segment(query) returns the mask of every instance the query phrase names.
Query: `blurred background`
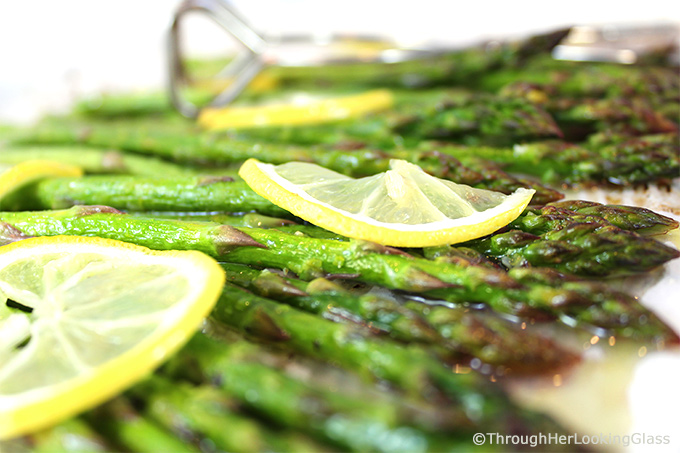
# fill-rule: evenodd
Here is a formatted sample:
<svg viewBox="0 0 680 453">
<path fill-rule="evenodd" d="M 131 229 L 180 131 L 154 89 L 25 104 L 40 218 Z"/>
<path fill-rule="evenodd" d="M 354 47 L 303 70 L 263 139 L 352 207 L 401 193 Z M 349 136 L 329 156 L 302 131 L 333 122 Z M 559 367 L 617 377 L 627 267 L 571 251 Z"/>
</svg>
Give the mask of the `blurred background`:
<svg viewBox="0 0 680 453">
<path fill-rule="evenodd" d="M 99 93 L 139 89 L 162 89 L 166 83 L 166 58 L 167 30 L 179 1 L 163 0 L 96 2 L 82 0 L 38 1 L 30 2 L 0 1 L 0 122 L 32 122 L 46 111 L 64 111 L 74 99 Z M 376 0 L 315 1 L 309 0 L 232 0 L 233 4 L 257 30 L 275 33 L 297 32 L 324 34 L 332 32 L 377 34 L 389 36 L 405 43 L 435 43 L 458 47 L 490 39 L 511 38 L 576 24 L 631 23 L 652 24 L 662 22 L 680 23 L 680 2 L 673 0 L 652 0 L 632 2 L 578 0 L 567 2 L 516 1 L 450 2 L 439 0 L 422 0 L 415 2 Z M 192 51 L 215 55 L 227 42 L 224 33 L 206 20 L 198 22 L 190 43 Z"/>
</svg>

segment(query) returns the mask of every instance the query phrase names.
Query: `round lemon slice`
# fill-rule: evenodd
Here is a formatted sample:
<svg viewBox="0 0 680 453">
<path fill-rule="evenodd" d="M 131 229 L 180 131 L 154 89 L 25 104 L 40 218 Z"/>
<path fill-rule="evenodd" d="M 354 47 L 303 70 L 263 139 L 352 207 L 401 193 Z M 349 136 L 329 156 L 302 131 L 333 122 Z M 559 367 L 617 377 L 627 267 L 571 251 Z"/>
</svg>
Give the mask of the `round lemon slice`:
<svg viewBox="0 0 680 453">
<path fill-rule="evenodd" d="M 306 125 L 325 123 L 362 116 L 366 114 L 390 108 L 393 104 L 394 100 L 390 90 L 374 90 L 358 94 L 321 99 L 307 96 L 300 96 L 288 102 L 253 106 L 232 106 L 221 108 L 207 108 L 203 109 L 198 119 L 198 124 L 207 129 L 253 128 L 260 127 Z"/>
<path fill-rule="evenodd" d="M 48 238 L 33 238 L 0 247 L 0 439 L 7 439 L 49 426 L 94 406 L 121 391 L 148 373 L 189 338 L 216 302 L 224 281 L 224 273 L 214 260 L 197 251 L 155 251 L 113 240 L 94 238 L 57 236 Z"/>
<path fill-rule="evenodd" d="M 519 189 L 510 195 L 475 188 L 430 176 L 417 166 L 402 160 L 390 160 L 390 171 L 364 178 L 355 179 L 310 163 L 292 162 L 276 166 L 250 159 L 241 166 L 239 174 L 255 192 L 301 218 L 326 229 L 352 238 L 368 240 L 385 245 L 404 247 L 422 247 L 457 243 L 477 238 L 492 233 L 518 217 L 528 204 L 535 191 L 531 189 Z"/>
<path fill-rule="evenodd" d="M 43 160 L 30 160 L 14 165 L 8 165 L 0 164 L 0 200 L 11 193 L 23 186 L 43 178 L 52 177 L 75 177 L 82 176 L 83 170 L 75 166 L 53 161 Z"/>
</svg>

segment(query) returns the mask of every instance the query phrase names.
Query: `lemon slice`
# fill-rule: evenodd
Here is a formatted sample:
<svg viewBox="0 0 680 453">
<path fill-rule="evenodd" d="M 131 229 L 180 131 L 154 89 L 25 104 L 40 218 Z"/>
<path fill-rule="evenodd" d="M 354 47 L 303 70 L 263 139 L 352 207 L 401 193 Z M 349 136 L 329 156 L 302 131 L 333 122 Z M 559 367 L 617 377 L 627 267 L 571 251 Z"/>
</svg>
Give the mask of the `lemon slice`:
<svg viewBox="0 0 680 453">
<path fill-rule="evenodd" d="M 365 178 L 355 179 L 310 163 L 292 162 L 276 166 L 250 159 L 241 166 L 239 174 L 255 192 L 299 217 L 325 229 L 353 238 L 368 240 L 385 245 L 404 247 L 422 247 L 457 243 L 487 235 L 506 225 L 519 216 L 528 204 L 535 191 L 531 189 L 519 189 L 510 195 L 475 188 L 430 176 L 417 166 L 402 160 L 390 160 L 390 171 Z"/>
<path fill-rule="evenodd" d="M 370 113 L 390 108 L 394 102 L 392 94 L 387 90 L 375 90 L 353 95 L 321 99 L 305 96 L 296 98 L 287 103 L 270 104 L 255 106 L 231 106 L 223 108 L 207 108 L 203 109 L 198 119 L 199 125 L 208 129 L 248 128 L 275 126 L 310 125 L 331 122 L 360 116 Z"/>
<path fill-rule="evenodd" d="M 149 372 L 187 340 L 215 304 L 224 282 L 224 273 L 214 260 L 197 251 L 155 251 L 109 239 L 57 236 L 29 239 L 0 247 L 0 439 L 6 439 L 46 427 L 94 406 L 121 391 Z"/>
<path fill-rule="evenodd" d="M 11 193 L 23 186 L 43 178 L 52 177 L 75 177 L 82 176 L 83 170 L 75 166 L 53 161 L 43 160 L 30 160 L 14 165 L 6 165 L 0 164 L 0 200 Z"/>
</svg>

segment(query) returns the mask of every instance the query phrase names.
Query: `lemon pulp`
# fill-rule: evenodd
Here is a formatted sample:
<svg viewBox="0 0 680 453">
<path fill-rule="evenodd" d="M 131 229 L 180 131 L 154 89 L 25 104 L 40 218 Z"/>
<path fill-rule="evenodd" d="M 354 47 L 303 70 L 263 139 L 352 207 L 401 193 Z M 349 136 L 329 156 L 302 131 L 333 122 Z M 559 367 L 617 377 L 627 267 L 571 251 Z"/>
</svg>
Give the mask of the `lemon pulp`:
<svg viewBox="0 0 680 453">
<path fill-rule="evenodd" d="M 249 159 L 238 172 L 254 191 L 292 213 L 316 225 L 349 237 L 373 241 L 386 245 L 409 247 L 421 247 L 456 243 L 477 238 L 492 233 L 517 218 L 528 204 L 534 192 L 530 189 L 519 189 L 510 195 L 474 188 L 431 176 L 415 165 L 402 160 L 391 160 L 389 171 L 366 178 L 355 179 L 310 163 L 293 162 L 276 166 Z"/>
<path fill-rule="evenodd" d="M 113 240 L 94 238 L 57 236 L 23 240 L 0 248 L 0 439 L 6 439 L 48 426 L 93 406 L 118 393 L 149 372 L 184 342 L 196 329 L 215 303 L 224 281 L 224 273 L 213 259 L 199 252 L 173 251 L 159 252 Z"/>
</svg>

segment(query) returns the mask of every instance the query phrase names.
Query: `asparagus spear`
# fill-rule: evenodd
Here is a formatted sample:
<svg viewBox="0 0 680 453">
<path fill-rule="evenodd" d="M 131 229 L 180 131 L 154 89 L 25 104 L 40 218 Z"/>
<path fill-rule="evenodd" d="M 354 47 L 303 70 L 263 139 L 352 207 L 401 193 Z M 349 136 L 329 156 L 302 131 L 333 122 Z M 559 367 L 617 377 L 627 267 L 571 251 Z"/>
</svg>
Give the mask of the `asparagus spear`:
<svg viewBox="0 0 680 453">
<path fill-rule="evenodd" d="M 253 295 L 243 290 L 226 285 L 222 296 L 212 315 L 216 320 L 259 339 L 271 341 L 288 350 L 326 361 L 361 375 L 389 382 L 407 394 L 435 401 L 448 401 L 448 405 L 464 415 L 463 421 L 456 417 L 458 426 L 495 427 L 504 432 L 507 420 L 503 414 L 514 413 L 513 417 L 522 424 L 530 414 L 524 414 L 511 406 L 502 395 L 495 392 L 496 388 L 486 386 L 490 383 L 481 376 L 473 373 L 465 374 L 453 373 L 419 349 L 411 347 L 402 347 L 365 338 L 350 325 L 333 323 Z M 533 423 L 546 423 L 545 419 Z M 208 358 L 211 363 L 215 358 Z M 245 376 L 237 381 L 244 381 Z"/>
<path fill-rule="evenodd" d="M 185 211 L 195 212 L 210 211 L 246 212 L 254 210 L 269 215 L 291 217 L 285 211 L 277 207 L 252 191 L 243 181 L 232 181 L 230 177 L 212 176 L 188 176 L 171 178 L 147 178 L 128 176 L 106 176 L 100 175 L 77 178 L 56 178 L 42 180 L 16 194 L 13 198 L 3 202 L 4 209 L 60 209 L 78 204 L 87 205 L 106 205 L 126 210 Z M 473 185 L 480 188 L 487 188 L 508 194 L 520 187 L 534 187 L 537 191 L 533 199 L 535 203 L 543 204 L 563 198 L 561 193 L 529 181 L 517 179 L 488 164 L 484 164 L 484 176 Z"/>
<path fill-rule="evenodd" d="M 680 171 L 680 161 L 677 143 L 654 142 L 645 137 L 641 137 L 595 149 L 563 142 L 555 141 L 528 143 L 507 148 L 472 147 L 431 145 L 431 147 L 465 162 L 470 159 L 485 159 L 498 163 L 507 171 L 536 175 L 546 182 L 575 184 L 580 182 L 611 183 L 618 185 L 627 185 L 651 182 L 677 177 Z"/>
<path fill-rule="evenodd" d="M 468 266 L 442 260 L 436 261 L 409 257 L 388 247 L 360 241 L 340 241 L 307 237 L 271 230 L 254 228 L 242 229 L 207 223 L 135 218 L 105 207 L 75 207 L 64 211 L 0 212 L 0 222 L 5 222 L 27 235 L 50 235 L 65 234 L 99 236 L 126 241 L 157 249 L 195 249 L 232 263 L 291 270 L 305 279 L 331 275 L 340 275 L 393 289 L 413 291 L 456 302 L 477 302 L 486 304 L 500 312 L 524 316 L 556 316 L 566 314 L 586 322 L 596 321 L 603 327 L 616 329 L 626 327 L 625 333 L 647 337 L 672 335 L 668 329 L 652 316 L 639 318 L 648 314 L 633 298 L 584 282 L 571 282 L 568 288 L 556 282 L 546 285 L 533 281 L 525 285 L 508 274 L 482 266 Z M 621 319 L 621 312 L 627 312 L 630 322 Z"/>
<path fill-rule="evenodd" d="M 121 396 L 84 415 L 86 420 L 108 439 L 122 450 L 143 453 L 154 451 L 178 452 L 199 452 L 199 449 L 179 439 L 169 432 L 137 413 L 129 402 Z"/>
<path fill-rule="evenodd" d="M 613 225 L 623 230 L 637 233 L 645 236 L 665 233 L 678 227 L 678 222 L 670 218 L 641 207 L 617 205 L 604 205 L 599 203 L 581 200 L 566 200 L 559 202 L 554 202 L 542 207 L 534 207 L 526 210 L 509 226 L 526 232 L 539 235 L 562 228 L 571 223 L 597 223 L 603 225 Z"/>
<path fill-rule="evenodd" d="M 128 392 L 144 406 L 144 413 L 168 431 L 172 432 L 180 439 L 203 446 L 211 445 L 211 450 L 237 452 L 276 451 L 313 451 L 328 450 L 328 446 L 321 445 L 297 433 L 289 433 L 268 429 L 252 419 L 235 412 L 240 403 L 214 388 L 207 386 L 192 386 L 186 383 L 173 381 L 160 376 L 154 376 L 135 387 Z"/>
<path fill-rule="evenodd" d="M 586 276 L 606 276 L 648 271 L 680 255 L 678 251 L 653 239 L 642 237 L 633 231 L 638 229 L 644 232 L 667 231 L 677 226 L 677 222 L 643 208 L 607 206 L 588 202 L 574 201 L 527 210 L 507 227 L 511 230 L 469 242 L 467 245 L 489 256 L 493 256 L 507 267 L 532 266 L 550 266 L 565 272 Z M 567 206 L 594 214 L 581 214 L 562 207 Z M 610 223 L 607 218 L 625 227 L 620 228 Z"/>
<path fill-rule="evenodd" d="M 584 276 L 600 277 L 615 275 L 625 275 L 649 271 L 673 259 L 680 257 L 680 252 L 653 239 L 640 236 L 635 233 L 620 229 L 603 220 L 595 221 L 591 218 L 580 222 L 572 220 L 574 216 L 570 216 L 566 224 L 539 236 L 519 230 L 512 230 L 465 244 L 487 255 L 496 257 L 505 267 L 522 267 L 526 266 L 551 267 L 567 273 Z"/>
<path fill-rule="evenodd" d="M 406 115 L 397 119 L 394 128 L 395 132 L 408 137 L 452 140 L 468 144 L 511 145 L 522 141 L 562 137 L 561 132 L 550 115 L 535 105 L 522 100 L 477 96 L 464 99 L 445 100 L 433 108 Z"/>
<path fill-rule="evenodd" d="M 55 426 L 39 432 L 32 434 L 26 438 L 31 447 L 31 451 L 38 453 L 90 453 L 111 451 L 111 446 L 97 433 L 81 419 L 77 418 L 73 418 L 65 421 Z"/>
<path fill-rule="evenodd" d="M 240 341 L 227 343 L 198 335 L 165 367 L 172 376 L 200 373 L 191 379 L 212 383 L 218 386 L 224 397 L 234 400 L 275 426 L 296 429 L 346 449 L 363 451 L 448 450 L 467 441 L 462 433 L 468 433 L 476 423 L 456 405 L 437 406 L 400 395 L 396 397 L 390 392 L 378 392 L 356 381 L 356 376 L 333 369 L 330 377 L 328 369 L 319 369 L 317 361 L 311 363 L 286 355 L 283 359 L 260 346 Z M 336 387 L 340 381 L 347 391 L 338 394 Z M 502 415 L 492 420 L 496 423 L 503 423 Z M 312 381 L 301 376 L 315 376 Z"/>
<path fill-rule="evenodd" d="M 642 235 L 650 235 L 663 234 L 679 226 L 678 221 L 641 207 L 616 205 L 608 205 L 582 200 L 566 200 L 558 202 L 554 202 L 540 210 L 541 214 L 554 212 L 553 208 L 570 211 L 585 215 L 600 217 L 612 224 L 622 229 L 635 232 Z M 544 231 L 544 224 L 537 211 L 529 209 L 514 224 L 521 222 L 523 231 L 536 232 L 526 229 L 539 227 L 539 233 Z"/>
<path fill-rule="evenodd" d="M 133 155 L 109 149 L 74 146 L 43 146 L 41 147 L 25 147 L 3 148 L 0 153 L 0 163 L 7 164 L 15 164 L 28 160 L 36 159 L 62 162 L 78 166 L 88 173 L 99 173 L 132 174 L 142 176 L 160 176 L 164 177 L 187 176 L 196 173 L 189 168 L 170 163 L 157 158 Z"/>
<path fill-rule="evenodd" d="M 70 144 L 77 143 L 125 150 L 158 156 L 186 163 L 215 163 L 226 164 L 243 161 L 252 156 L 264 161 L 277 164 L 295 160 L 313 162 L 333 170 L 356 177 L 367 176 L 386 171 L 392 158 L 405 159 L 419 166 L 432 175 L 481 188 L 490 188 L 507 192 L 511 187 L 505 187 L 505 183 L 511 183 L 514 187 L 522 185 L 536 189 L 535 200 L 541 204 L 562 198 L 562 194 L 534 182 L 520 181 L 500 171 L 484 175 L 462 164 L 452 156 L 427 150 L 393 150 L 388 153 L 363 147 L 349 149 L 340 144 L 335 148 L 302 147 L 238 139 L 203 133 L 199 134 L 187 127 L 167 128 L 157 123 L 149 125 L 123 122 L 109 123 L 88 122 L 83 124 L 66 122 L 53 124 L 47 123 L 22 138 L 23 142 L 50 144 Z"/>
<path fill-rule="evenodd" d="M 207 223 L 138 218 L 126 215 L 112 208 L 103 206 L 77 206 L 70 209 L 61 211 L 15 212 L 0 213 L 1 222 L 10 226 L 15 235 L 27 236 L 32 234 L 26 232 L 32 231 L 34 236 L 46 236 L 63 234 L 106 237 L 134 243 L 158 250 L 168 250 L 177 249 L 181 250 L 194 249 L 215 257 L 223 256 L 230 248 L 248 245 L 261 246 L 246 234 L 230 226 Z"/>
<path fill-rule="evenodd" d="M 344 241 L 349 240 L 347 237 L 340 235 L 310 224 L 299 224 L 291 220 L 282 218 L 265 216 L 257 213 L 235 214 L 226 213 L 184 212 L 152 212 L 145 211 L 141 212 L 130 212 L 129 215 L 142 218 L 147 218 L 177 220 L 181 220 L 187 222 L 207 222 L 235 227 L 248 228 L 259 228 L 268 229 L 275 228 L 286 233 L 302 235 L 322 239 L 332 239 Z"/>
<path fill-rule="evenodd" d="M 626 96 L 636 96 L 652 98 L 658 97 L 669 99 L 676 97 L 680 88 L 677 77 L 677 73 L 673 68 L 647 65 L 633 66 L 603 63 L 559 61 L 549 57 L 539 57 L 529 60 L 520 68 L 507 68 L 497 71 L 490 71 L 478 77 L 475 84 L 478 89 L 494 92 L 513 90 L 512 85 L 519 84 L 532 85 L 554 98 L 608 98 Z"/>
<path fill-rule="evenodd" d="M 262 214 L 283 217 L 291 217 L 288 213 L 257 194 L 242 181 L 235 181 L 227 177 L 197 176 L 166 178 L 146 178 L 127 176 L 106 176 L 102 175 L 77 178 L 58 178 L 42 180 L 30 188 L 22 191 L 12 200 L 4 202 L 8 207 L 16 209 L 58 209 L 78 205 L 105 205 L 125 210 L 140 211 L 187 211 L 191 212 L 204 211 L 246 212 L 254 210 Z"/>
<path fill-rule="evenodd" d="M 630 134 L 637 135 L 678 132 L 677 108 L 677 101 L 670 103 L 668 107 L 661 107 L 667 111 L 676 110 L 674 119 L 669 119 L 645 98 L 628 98 L 600 99 L 593 99 L 573 101 L 568 99 L 559 101 L 548 107 L 558 123 L 566 129 L 573 128 L 579 128 L 586 131 L 580 134 L 584 136 L 595 131 L 612 129 Z"/>
<path fill-rule="evenodd" d="M 346 290 L 342 285 L 323 278 L 316 279 L 308 283 L 285 277 L 267 270 L 259 271 L 245 266 L 222 263 L 229 281 L 253 291 L 259 295 L 277 300 L 334 321 L 355 323 L 369 330 L 389 335 L 393 339 L 408 342 L 417 342 L 430 345 L 446 360 L 457 360 L 475 357 L 492 366 L 502 365 L 511 372 L 543 372 L 548 369 L 569 365 L 577 360 L 575 356 L 544 337 L 535 335 L 499 318 L 493 319 L 462 306 L 428 306 L 421 303 L 411 303 L 407 308 L 389 292 L 374 289 L 366 293 Z"/>
</svg>

